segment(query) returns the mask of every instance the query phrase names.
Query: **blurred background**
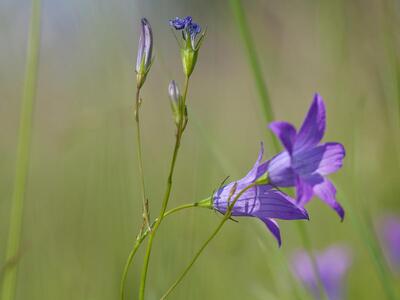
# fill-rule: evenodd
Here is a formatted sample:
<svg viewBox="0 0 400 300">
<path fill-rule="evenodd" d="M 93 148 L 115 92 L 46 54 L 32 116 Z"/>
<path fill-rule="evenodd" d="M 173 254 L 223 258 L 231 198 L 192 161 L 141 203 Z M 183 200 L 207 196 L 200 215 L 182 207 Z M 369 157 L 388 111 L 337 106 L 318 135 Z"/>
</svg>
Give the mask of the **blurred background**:
<svg viewBox="0 0 400 300">
<path fill-rule="evenodd" d="M 122 270 L 141 223 L 141 205 L 136 155 L 133 110 L 135 87 L 135 67 L 140 18 L 146 16 L 152 25 L 154 34 L 155 60 L 143 90 L 142 121 L 145 176 L 152 217 L 159 212 L 174 141 L 174 128 L 167 91 L 168 82 L 173 79 L 184 85 L 178 46 L 168 24 L 170 17 L 190 15 L 208 30 L 191 82 L 188 97 L 190 119 L 178 160 L 170 207 L 205 198 L 230 174 L 232 180 L 245 175 L 256 159 L 260 141 L 265 141 L 267 158 L 274 154 L 268 139 L 266 124 L 242 40 L 228 1 L 43 0 L 42 4 L 40 55 L 28 181 L 25 202 L 17 291 L 16 299 L 117 299 Z M 316 91 L 322 95 L 327 105 L 327 130 L 324 141 L 342 141 L 347 151 L 344 168 L 332 176 L 340 190 L 338 199 L 350 204 L 355 214 L 370 214 L 373 222 L 388 212 L 400 215 L 400 131 L 399 127 L 400 99 L 399 21 L 400 3 L 394 0 L 308 1 L 248 0 L 243 3 L 268 87 L 276 119 L 290 121 L 299 127 Z M 292 299 L 294 282 L 286 262 L 293 251 L 302 247 L 295 222 L 280 222 L 284 245 L 280 250 L 262 223 L 253 218 L 242 218 L 238 224 L 229 221 L 170 299 Z M 0 8 L 0 263 L 5 256 L 15 165 L 20 110 L 31 9 L 30 1 L 1 0 Z M 170 285 L 220 220 L 220 215 L 197 209 L 184 211 L 164 221 L 155 240 L 148 281 L 148 299 L 158 299 Z M 360 234 L 352 223 L 354 216 L 348 212 L 344 223 L 324 204 L 317 198 L 307 206 L 312 220 L 306 226 L 317 250 L 339 242 L 352 248 L 353 262 L 347 281 L 348 299 L 382 299 L 384 294 L 376 269 Z M 129 272 L 127 292 L 130 299 L 136 298 L 143 249 Z"/>
</svg>

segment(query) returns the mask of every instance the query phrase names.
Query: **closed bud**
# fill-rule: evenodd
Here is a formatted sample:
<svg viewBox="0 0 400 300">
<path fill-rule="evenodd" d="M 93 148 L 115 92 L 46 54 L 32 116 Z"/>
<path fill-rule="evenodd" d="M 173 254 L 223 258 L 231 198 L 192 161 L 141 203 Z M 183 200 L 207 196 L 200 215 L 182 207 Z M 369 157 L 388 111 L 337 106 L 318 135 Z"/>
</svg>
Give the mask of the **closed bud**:
<svg viewBox="0 0 400 300">
<path fill-rule="evenodd" d="M 171 107 L 175 122 L 177 124 L 179 123 L 181 116 L 180 109 L 182 98 L 178 86 L 174 80 L 172 80 L 169 85 L 168 89 Z"/>
<path fill-rule="evenodd" d="M 152 60 L 153 36 L 151 26 L 146 18 L 141 18 L 141 31 L 139 41 L 137 57 L 136 67 L 137 81 L 137 85 L 139 89 L 142 86 L 150 69 Z"/>
</svg>

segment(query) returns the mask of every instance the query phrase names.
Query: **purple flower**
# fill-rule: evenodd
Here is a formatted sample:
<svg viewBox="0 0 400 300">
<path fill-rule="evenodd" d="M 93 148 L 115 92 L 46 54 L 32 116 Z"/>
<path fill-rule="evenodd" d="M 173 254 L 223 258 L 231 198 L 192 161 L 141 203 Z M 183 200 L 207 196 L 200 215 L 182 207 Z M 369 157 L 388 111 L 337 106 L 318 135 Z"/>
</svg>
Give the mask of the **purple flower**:
<svg viewBox="0 0 400 300">
<path fill-rule="evenodd" d="M 152 60 L 153 39 L 151 26 L 146 18 L 141 18 L 141 31 L 139 41 L 137 57 L 136 69 L 138 86 L 142 86 L 143 83 L 150 68 Z"/>
<path fill-rule="evenodd" d="M 282 192 L 275 189 L 270 184 L 261 184 L 253 187 L 242 194 L 235 204 L 232 210 L 232 216 L 246 216 L 255 217 L 264 222 L 267 227 L 278 241 L 279 247 L 281 244 L 281 239 L 279 226 L 272 218 L 287 220 L 308 219 L 307 211 L 295 204 L 294 200 Z M 260 165 L 263 155 L 263 147 L 261 144 L 261 149 L 257 160 L 253 167 L 246 176 L 239 180 L 222 187 L 214 194 L 213 201 L 213 207 L 223 215 L 229 206 L 228 201 L 233 201 L 238 193 L 244 188 L 262 178 L 264 174 L 259 172 Z M 231 196 L 233 185 L 236 185 L 236 189 L 233 195 Z"/>
<path fill-rule="evenodd" d="M 329 300 L 343 300 L 344 296 L 343 281 L 351 262 L 349 249 L 342 246 L 332 246 L 322 253 L 317 253 L 315 256 L 317 269 L 319 278 L 315 274 L 311 258 L 306 252 L 302 251 L 297 252 L 293 255 L 292 264 L 294 272 L 299 279 L 313 295 L 315 299 L 320 299 L 320 291 L 317 283 L 320 281 L 325 293 Z"/>
<path fill-rule="evenodd" d="M 273 158 L 262 167 L 269 172 L 269 177 L 273 185 L 284 187 L 288 187 L 295 186 L 297 191 L 297 200 L 299 205 L 303 206 L 311 199 L 313 195 L 316 195 L 337 212 L 342 221 L 345 213 L 342 207 L 336 200 L 336 189 L 330 180 L 326 178 L 326 175 L 333 173 L 342 167 L 343 159 L 345 155 L 345 150 L 342 144 L 333 142 L 319 144 L 325 132 L 326 120 L 325 106 L 321 96 L 316 94 L 306 117 L 298 133 L 292 124 L 285 122 L 273 122 L 268 126 L 280 140 L 283 145 L 285 150 Z"/>
<path fill-rule="evenodd" d="M 182 30 L 183 38 L 186 41 L 191 43 L 188 44 L 190 44 L 193 50 L 195 50 L 196 49 L 198 45 L 196 45 L 196 39 L 197 35 L 201 32 L 201 26 L 198 24 L 192 21 L 192 17 L 190 16 L 186 16 L 188 17 L 182 18 L 177 17 L 175 18 L 170 20 L 169 22 L 170 26 L 176 29 L 177 30 Z"/>
<path fill-rule="evenodd" d="M 176 30 L 180 30 L 184 29 L 187 25 L 192 23 L 192 17 L 190 16 L 188 16 L 184 18 L 175 17 L 175 18 L 170 20 L 169 22 L 170 26 L 175 28 Z"/>
<path fill-rule="evenodd" d="M 391 267 L 395 270 L 400 271 L 400 219 L 396 217 L 392 216 L 388 216 L 381 220 L 380 224 L 380 232 L 379 236 L 381 237 L 381 242 L 386 255 L 388 261 Z"/>
</svg>

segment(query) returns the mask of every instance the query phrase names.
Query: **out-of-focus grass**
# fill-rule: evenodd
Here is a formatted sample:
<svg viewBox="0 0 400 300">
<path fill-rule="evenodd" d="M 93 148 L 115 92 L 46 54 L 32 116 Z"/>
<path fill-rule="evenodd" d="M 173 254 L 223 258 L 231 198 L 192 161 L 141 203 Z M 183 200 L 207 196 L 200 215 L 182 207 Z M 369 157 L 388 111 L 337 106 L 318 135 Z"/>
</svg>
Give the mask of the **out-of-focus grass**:
<svg viewBox="0 0 400 300">
<path fill-rule="evenodd" d="M 260 141 L 265 137 L 266 125 L 260 111 L 252 78 L 227 1 L 175 2 L 44 1 L 38 89 L 33 131 L 32 166 L 29 177 L 24 220 L 23 252 L 18 279 L 17 299 L 116 299 L 124 262 L 140 225 L 140 198 L 135 157 L 133 107 L 135 83 L 134 66 L 140 16 L 147 16 L 153 26 L 157 57 L 143 92 L 143 144 L 147 183 L 153 216 L 158 212 L 172 147 L 174 130 L 166 90 L 169 79 L 182 80 L 180 60 L 177 46 L 166 21 L 177 15 L 192 14 L 201 24 L 207 24 L 208 32 L 193 78 L 188 100 L 190 121 L 179 156 L 171 206 L 205 197 L 228 175 L 236 179 L 247 172 L 254 161 Z M 345 190 L 356 210 L 368 209 L 374 218 L 386 211 L 399 212 L 399 139 L 397 93 L 392 61 L 398 54 L 398 7 L 394 5 L 389 19 L 385 6 L 390 1 L 320 1 L 308 2 L 246 1 L 245 7 L 260 56 L 260 64 L 266 76 L 277 119 L 284 119 L 299 125 L 315 91 L 321 92 L 329 108 L 326 141 L 342 141 L 348 150 L 344 169 L 333 177 Z M 241 219 L 238 224 L 229 222 L 175 293 L 173 299 L 282 299 L 280 292 L 286 284 L 285 267 L 272 268 L 270 263 L 278 254 L 275 243 L 262 224 L 252 219 Z M 30 6 L 26 2 L 3 1 L 0 5 L 1 38 L 0 79 L 0 257 L 4 257 L 15 162 L 16 139 Z M 173 281 L 220 219 L 220 215 L 201 210 L 189 210 L 166 220 L 161 226 L 150 267 L 148 291 L 149 299 L 158 298 Z M 312 220 L 307 224 L 315 246 L 321 248 L 335 242 L 347 242 L 354 250 L 355 255 L 349 278 L 349 299 L 381 299 L 383 292 L 363 243 L 350 224 L 350 214 L 342 225 L 331 210 L 317 200 L 308 206 Z M 282 252 L 288 255 L 301 245 L 294 223 L 280 221 L 283 237 Z M 128 294 L 132 298 L 136 294 L 140 265 L 139 258 L 130 272 Z M 356 115 L 360 114 L 359 98 L 365 99 L 356 140 L 353 129 Z M 217 141 L 212 150 L 207 144 L 208 133 Z M 356 176 L 351 166 L 356 158 L 358 167 Z M 269 154 L 273 150 L 266 144 Z M 285 298 L 290 299 L 290 290 Z"/>
</svg>

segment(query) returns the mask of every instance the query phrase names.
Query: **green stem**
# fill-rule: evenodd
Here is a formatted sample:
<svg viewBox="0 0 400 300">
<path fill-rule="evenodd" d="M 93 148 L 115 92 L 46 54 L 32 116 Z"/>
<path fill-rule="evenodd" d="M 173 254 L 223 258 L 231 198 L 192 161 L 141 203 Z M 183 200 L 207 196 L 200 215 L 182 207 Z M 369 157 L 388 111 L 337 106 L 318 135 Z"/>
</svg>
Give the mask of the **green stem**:
<svg viewBox="0 0 400 300">
<path fill-rule="evenodd" d="M 120 296 L 121 300 L 124 300 L 125 294 L 125 288 L 127 275 L 130 267 L 133 261 L 133 259 L 137 251 L 145 238 L 146 238 L 150 231 L 149 229 L 146 229 L 136 240 L 134 245 L 128 257 L 126 264 L 125 263 L 123 274 L 121 279 L 120 288 Z M 164 215 L 164 218 L 172 214 L 180 211 L 184 209 L 195 207 L 210 208 L 207 206 L 202 205 L 201 201 L 199 202 L 181 205 L 172 209 L 167 211 Z M 152 229 L 154 225 L 157 220 L 155 220 L 152 225 L 151 227 Z"/>
<path fill-rule="evenodd" d="M 19 255 L 22 230 L 23 210 L 27 179 L 29 168 L 29 157 L 32 132 L 32 121 L 37 79 L 40 41 L 40 20 L 41 4 L 40 0 L 34 0 L 32 4 L 31 19 L 29 37 L 27 49 L 27 60 L 23 96 L 21 106 L 19 132 L 15 176 L 11 207 L 9 231 L 6 252 L 5 265 L 7 266 L 4 271 L 1 296 L 1 300 L 11 300 L 15 298 L 15 294 L 17 277 L 17 270 L 18 266 L 15 262 Z M 14 261 L 14 263 L 9 262 Z"/>
<path fill-rule="evenodd" d="M 392 277 L 390 271 L 379 244 L 379 241 L 374 233 L 374 229 L 367 220 L 368 218 L 363 219 L 359 214 L 358 210 L 355 210 L 352 204 L 348 200 L 342 189 L 339 189 L 340 185 L 334 183 L 338 190 L 338 193 L 342 195 L 341 200 L 342 203 L 346 208 L 347 215 L 353 216 L 350 219 L 354 228 L 358 231 L 363 242 L 367 249 L 368 253 L 373 261 L 378 275 L 384 291 L 385 295 L 388 300 L 393 300 L 397 299 Z"/>
<path fill-rule="evenodd" d="M 265 83 L 264 77 L 261 66 L 256 49 L 245 14 L 244 15 L 245 10 L 243 7 L 241 0 L 229 0 L 232 9 L 245 47 L 248 60 L 250 66 L 253 73 L 254 79 L 257 89 L 259 96 L 260 101 L 264 116 L 267 123 L 274 121 L 274 116 L 266 82 Z M 268 131 L 269 137 L 272 142 L 275 152 L 279 152 L 279 145 L 277 141 L 274 137 L 271 132 Z"/>
<path fill-rule="evenodd" d="M 150 226 L 148 206 L 148 201 L 146 195 L 144 175 L 143 161 L 142 156 L 141 130 L 140 127 L 140 119 L 139 115 L 141 102 L 140 97 L 140 89 L 138 86 L 136 90 L 135 113 L 136 128 L 137 134 L 136 133 L 137 141 L 137 153 L 139 169 L 139 175 L 141 183 L 142 202 L 143 210 L 143 215 L 144 223 L 147 228 Z"/>
<path fill-rule="evenodd" d="M 315 256 L 314 253 L 311 240 L 305 224 L 302 222 L 296 222 L 298 226 L 299 231 L 302 241 L 303 245 L 308 253 L 310 258 L 313 271 L 314 274 L 317 282 L 318 291 L 319 293 L 320 299 L 324 299 L 326 300 L 328 299 L 323 285 L 319 270 L 317 261 Z"/>
<path fill-rule="evenodd" d="M 238 199 L 242 196 L 244 192 L 257 185 L 258 184 L 254 182 L 243 189 L 237 194 L 232 202 L 230 202 L 232 195 L 229 197 L 228 201 L 229 205 L 227 210 L 223 218 L 219 224 L 210 236 L 201 247 L 181 274 L 178 278 L 172 285 L 165 293 L 160 299 L 163 300 L 174 290 L 187 274 L 199 257 L 204 250 L 208 245 L 215 237 L 219 232 L 227 220 L 230 219 L 232 210 L 234 206 Z M 233 192 L 232 194 L 234 194 L 234 190 Z"/>
<path fill-rule="evenodd" d="M 139 290 L 139 300 L 144 300 L 147 275 L 150 257 L 154 238 L 157 231 L 164 217 L 167 207 L 171 192 L 172 186 L 172 180 L 174 172 L 176 161 L 180 146 L 180 144 L 184 129 L 186 125 L 186 119 L 183 114 L 184 112 L 189 83 L 189 79 L 190 78 L 186 77 L 182 104 L 182 109 L 181 111 L 182 115 L 179 123 L 177 127 L 176 139 L 169 172 L 165 194 L 162 203 L 160 214 L 151 231 L 146 250 L 144 258 L 143 267 L 141 275 L 140 285 Z"/>
</svg>

